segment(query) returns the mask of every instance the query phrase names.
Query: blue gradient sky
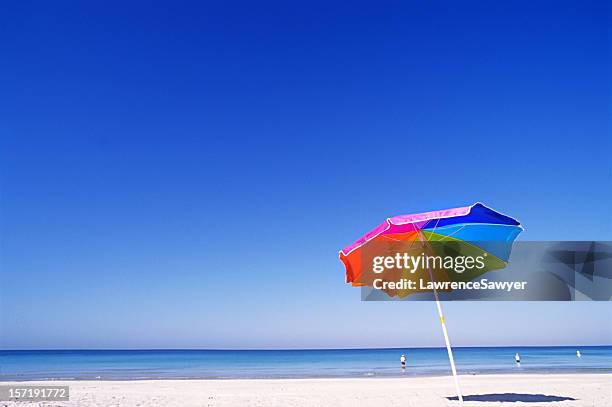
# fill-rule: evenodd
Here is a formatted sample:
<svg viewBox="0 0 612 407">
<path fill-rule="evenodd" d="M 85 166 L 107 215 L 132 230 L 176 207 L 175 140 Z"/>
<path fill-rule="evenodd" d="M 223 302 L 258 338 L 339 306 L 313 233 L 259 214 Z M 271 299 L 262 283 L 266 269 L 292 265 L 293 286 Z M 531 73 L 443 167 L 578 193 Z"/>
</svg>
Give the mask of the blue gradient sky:
<svg viewBox="0 0 612 407">
<path fill-rule="evenodd" d="M 0 122 L 1 217 L 0 348 L 273 347 L 444 346 L 433 303 L 361 303 L 358 290 L 344 284 L 344 271 L 336 252 L 388 216 L 470 204 L 479 200 L 520 220 L 527 229 L 521 240 L 612 240 L 612 172 L 610 164 L 610 51 L 608 2 L 515 2 L 511 4 L 418 2 L 326 3 L 215 2 L 211 4 L 136 4 L 16 3 L 4 5 L 0 21 Z M 445 307 L 451 340 L 457 345 L 552 344 L 612 344 L 612 308 L 609 303 L 446 303 Z"/>
</svg>

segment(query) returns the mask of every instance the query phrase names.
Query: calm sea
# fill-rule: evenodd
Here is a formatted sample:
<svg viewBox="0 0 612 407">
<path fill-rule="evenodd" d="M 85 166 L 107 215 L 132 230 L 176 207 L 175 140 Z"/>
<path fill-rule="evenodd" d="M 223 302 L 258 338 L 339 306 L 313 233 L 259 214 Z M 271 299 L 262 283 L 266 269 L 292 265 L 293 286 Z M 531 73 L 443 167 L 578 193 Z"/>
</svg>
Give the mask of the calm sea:
<svg viewBox="0 0 612 407">
<path fill-rule="evenodd" d="M 206 378 L 211 379 L 254 378 L 360 377 L 418 376 L 451 374 L 445 348 L 407 348 L 403 349 L 292 350 L 69 350 L 47 351 L 0 351 L 0 381 L 24 380 L 81 379 L 121 380 Z M 612 372 L 612 346 L 594 347 L 513 347 L 453 348 L 458 370 L 461 374 L 526 373 Z M 403 371 L 400 367 L 399 358 L 403 352 L 407 357 L 407 368 Z M 515 364 L 514 355 L 518 352 L 521 358 L 520 367 Z M 582 357 L 576 357 L 576 350 L 580 350 Z"/>
</svg>

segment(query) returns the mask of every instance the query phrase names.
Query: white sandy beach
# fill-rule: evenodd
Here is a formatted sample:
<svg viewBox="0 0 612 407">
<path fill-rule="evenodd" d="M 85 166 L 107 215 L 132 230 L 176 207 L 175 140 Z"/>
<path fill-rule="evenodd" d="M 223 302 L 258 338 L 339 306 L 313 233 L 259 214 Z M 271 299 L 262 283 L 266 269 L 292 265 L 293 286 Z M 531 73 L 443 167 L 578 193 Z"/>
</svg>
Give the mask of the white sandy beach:
<svg viewBox="0 0 612 407">
<path fill-rule="evenodd" d="M 70 401 L 37 403 L 0 402 L 0 406 L 98 406 L 102 407 L 121 406 L 151 407 L 156 406 L 204 407 L 223 406 L 351 406 L 401 406 L 405 407 L 456 406 L 459 402 L 446 399 L 455 394 L 451 377 L 409 377 L 401 378 L 317 379 L 267 380 L 158 380 L 136 381 L 75 381 L 27 382 L 22 384 L 33 385 L 37 384 L 70 385 Z M 565 406 L 612 407 L 612 374 L 582 374 L 518 375 L 503 375 L 461 376 L 461 382 L 467 406 Z"/>
</svg>

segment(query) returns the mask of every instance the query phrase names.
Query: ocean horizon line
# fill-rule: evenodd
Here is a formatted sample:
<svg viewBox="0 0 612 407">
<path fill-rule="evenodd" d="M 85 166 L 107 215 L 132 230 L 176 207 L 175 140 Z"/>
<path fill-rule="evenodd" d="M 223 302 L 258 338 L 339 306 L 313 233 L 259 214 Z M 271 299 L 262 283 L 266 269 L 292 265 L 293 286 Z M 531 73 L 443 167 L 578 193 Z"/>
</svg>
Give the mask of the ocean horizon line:
<svg viewBox="0 0 612 407">
<path fill-rule="evenodd" d="M 190 347 L 186 348 L 178 348 L 174 347 L 164 348 L 63 348 L 23 348 L 19 349 L 13 348 L 0 348 L 0 352 L 10 352 L 17 351 L 21 352 L 38 351 L 107 351 L 201 351 L 331 351 L 352 350 L 356 351 L 365 350 L 391 350 L 414 349 L 446 349 L 445 346 L 395 346 L 393 347 L 321 347 L 293 348 L 194 348 Z M 593 347 L 612 347 L 612 344 L 580 344 L 558 345 L 525 345 L 509 344 L 507 345 L 471 345 L 451 346 L 455 349 L 468 349 L 473 348 L 484 349 L 507 348 L 563 348 L 580 347 L 584 348 Z"/>
</svg>

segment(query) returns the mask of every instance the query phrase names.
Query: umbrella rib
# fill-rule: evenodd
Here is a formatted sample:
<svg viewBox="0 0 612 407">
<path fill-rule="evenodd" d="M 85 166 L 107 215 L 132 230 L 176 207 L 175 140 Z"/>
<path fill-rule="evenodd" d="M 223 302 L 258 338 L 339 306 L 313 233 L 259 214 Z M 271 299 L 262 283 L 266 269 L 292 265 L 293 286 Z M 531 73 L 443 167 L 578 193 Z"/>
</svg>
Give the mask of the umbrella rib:
<svg viewBox="0 0 612 407">
<path fill-rule="evenodd" d="M 420 230 L 416 227 L 414 223 L 411 224 L 415 232 L 419 232 L 420 234 Z M 410 248 L 411 250 L 413 246 L 416 241 L 416 239 L 415 239 L 410 242 L 409 250 Z"/>
<path fill-rule="evenodd" d="M 448 237 L 450 237 L 452 236 L 467 226 L 468 225 L 464 225 L 462 226 L 458 229 L 452 233 L 448 235 L 443 235 L 442 239 L 440 239 L 441 241 Z"/>
<path fill-rule="evenodd" d="M 439 222 L 441 218 L 438 218 L 431 233 L 430 238 L 426 239 L 428 242 L 432 236 L 433 238 L 433 235 L 435 232 Z"/>
<path fill-rule="evenodd" d="M 381 235 L 382 238 L 383 236 L 383 238 L 399 242 L 401 242 L 401 240 L 392 238 L 386 235 Z"/>
</svg>

